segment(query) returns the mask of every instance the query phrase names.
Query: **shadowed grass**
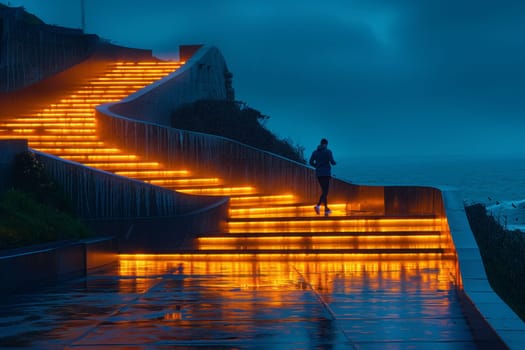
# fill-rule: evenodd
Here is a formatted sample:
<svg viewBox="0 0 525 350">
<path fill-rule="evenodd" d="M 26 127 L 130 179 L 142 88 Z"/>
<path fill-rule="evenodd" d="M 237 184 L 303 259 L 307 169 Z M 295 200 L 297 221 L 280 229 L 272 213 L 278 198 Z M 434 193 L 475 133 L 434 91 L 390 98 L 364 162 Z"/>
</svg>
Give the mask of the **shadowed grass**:
<svg viewBox="0 0 525 350">
<path fill-rule="evenodd" d="M 83 238 L 88 236 L 88 230 L 77 219 L 66 213 L 56 208 L 40 203 L 34 199 L 32 195 L 18 190 L 8 190 L 0 196 L 0 249 L 9 249 L 61 240 Z"/>
<path fill-rule="evenodd" d="M 38 161 L 32 152 L 23 152 L 15 157 L 12 175 L 12 188 L 0 194 L 0 249 L 10 249 L 63 240 L 83 238 L 89 236 L 89 231 L 75 216 L 61 189 L 47 176 L 43 164 Z"/>
</svg>

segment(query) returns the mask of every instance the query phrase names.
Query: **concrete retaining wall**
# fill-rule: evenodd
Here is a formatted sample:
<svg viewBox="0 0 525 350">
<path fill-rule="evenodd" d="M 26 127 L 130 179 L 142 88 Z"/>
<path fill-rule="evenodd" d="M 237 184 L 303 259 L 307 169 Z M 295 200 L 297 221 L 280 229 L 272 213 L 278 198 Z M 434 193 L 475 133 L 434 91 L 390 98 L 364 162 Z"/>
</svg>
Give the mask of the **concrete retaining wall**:
<svg viewBox="0 0 525 350">
<path fill-rule="evenodd" d="M 10 181 L 14 159 L 16 155 L 28 150 L 27 140 L 0 140 L 0 192 L 6 189 Z"/>
<path fill-rule="evenodd" d="M 483 341 L 492 338 L 494 330 L 509 349 L 522 349 L 525 344 L 525 324 L 512 310 L 494 291 L 489 283 L 479 249 L 467 219 L 460 191 L 450 189 L 443 189 L 444 206 L 458 261 L 458 271 L 460 271 L 460 279 L 457 283 L 458 289 L 467 319 L 475 337 L 480 341 L 480 348 L 492 349 L 491 344 Z"/>
<path fill-rule="evenodd" d="M 111 110 L 116 114 L 123 115 L 139 120 L 152 122 L 167 126 L 171 125 L 171 115 L 176 108 L 184 104 L 203 99 L 233 99 L 233 89 L 231 85 L 231 74 L 228 70 L 224 58 L 218 49 L 211 47 L 206 47 L 196 52 L 185 65 L 167 77 L 148 86 L 129 96 L 118 103 L 111 106 Z"/>
<path fill-rule="evenodd" d="M 0 7 L 0 92 L 7 92 L 22 88 L 52 75 L 70 66 L 77 64 L 88 57 L 95 49 L 99 40 L 98 36 L 85 34 L 80 30 L 44 24 L 35 19 L 28 21 L 29 14 L 22 8 Z"/>
<path fill-rule="evenodd" d="M 171 253 L 182 250 L 187 251 L 195 250 L 195 235 L 205 232 L 216 232 L 219 230 L 218 223 L 224 223 L 227 216 L 228 205 L 220 205 L 212 208 L 208 208 L 186 215 L 181 215 L 169 217 L 139 218 L 133 218 L 114 220 L 88 220 L 87 223 L 94 231 L 105 234 L 115 234 L 118 238 L 118 249 L 119 253 Z"/>
<path fill-rule="evenodd" d="M 85 219 L 105 219 L 155 217 L 186 215 L 206 207 L 224 204 L 224 198 L 201 196 L 193 196 L 174 192 L 170 190 L 88 167 L 47 154 L 35 151 L 38 159 L 44 164 L 46 171 L 61 187 L 72 204 L 77 214 Z"/>
<path fill-rule="evenodd" d="M 5 252 L 0 257 L 0 294 L 33 289 L 77 277 L 84 276 L 95 270 L 108 267 L 118 261 L 116 239 L 112 238 L 101 238 L 71 242 L 62 242 Z"/>
<path fill-rule="evenodd" d="M 43 162 L 47 173 L 58 183 L 72 204 L 75 211 L 97 235 L 110 235 L 119 238 L 119 252 L 158 251 L 173 251 L 186 246 L 195 235 L 220 231 L 226 219 L 229 200 L 225 197 L 188 195 L 110 173 L 87 167 L 46 154 L 35 151 L 39 160 Z"/>
</svg>

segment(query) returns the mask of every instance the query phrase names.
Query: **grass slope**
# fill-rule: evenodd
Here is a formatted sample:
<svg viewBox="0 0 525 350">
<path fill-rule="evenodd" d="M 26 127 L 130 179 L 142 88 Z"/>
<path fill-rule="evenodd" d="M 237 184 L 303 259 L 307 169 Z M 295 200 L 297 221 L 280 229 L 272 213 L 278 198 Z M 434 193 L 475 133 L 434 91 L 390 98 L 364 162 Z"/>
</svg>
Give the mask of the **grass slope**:
<svg viewBox="0 0 525 350">
<path fill-rule="evenodd" d="M 15 158 L 12 177 L 12 187 L 0 194 L 0 250 L 17 248 L 31 245 L 51 242 L 61 240 L 82 238 L 90 235 L 88 230 L 73 213 L 63 193 L 53 181 L 47 175 L 43 166 L 31 152 L 25 152 L 20 154 Z"/>
</svg>

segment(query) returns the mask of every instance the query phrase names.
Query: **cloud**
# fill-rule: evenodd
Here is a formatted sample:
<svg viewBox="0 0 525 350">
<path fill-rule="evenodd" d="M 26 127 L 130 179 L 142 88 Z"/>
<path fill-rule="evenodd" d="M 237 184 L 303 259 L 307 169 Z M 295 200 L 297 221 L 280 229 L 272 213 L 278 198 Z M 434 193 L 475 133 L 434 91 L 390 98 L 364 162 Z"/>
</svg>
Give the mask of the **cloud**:
<svg viewBox="0 0 525 350">
<path fill-rule="evenodd" d="M 199 43 L 215 45 L 222 51 L 233 74 L 237 97 L 272 117 L 269 123 L 276 133 L 306 144 L 317 144 L 318 134 L 335 136 L 334 145 L 343 144 L 363 152 L 451 152 L 481 149 L 476 135 L 494 136 L 503 139 L 507 130 L 506 146 L 519 144 L 518 130 L 523 130 L 525 64 L 525 2 L 521 0 L 357 0 L 298 1 L 287 0 L 246 1 L 242 0 L 148 1 L 112 0 L 86 0 L 88 30 L 123 45 L 152 49 L 157 53 L 173 53 L 178 45 Z M 51 22 L 59 24 L 58 17 L 66 7 L 56 8 L 35 0 L 23 2 L 39 8 L 34 14 L 54 16 Z M 76 10 L 70 9 L 69 18 L 76 16 Z"/>
</svg>

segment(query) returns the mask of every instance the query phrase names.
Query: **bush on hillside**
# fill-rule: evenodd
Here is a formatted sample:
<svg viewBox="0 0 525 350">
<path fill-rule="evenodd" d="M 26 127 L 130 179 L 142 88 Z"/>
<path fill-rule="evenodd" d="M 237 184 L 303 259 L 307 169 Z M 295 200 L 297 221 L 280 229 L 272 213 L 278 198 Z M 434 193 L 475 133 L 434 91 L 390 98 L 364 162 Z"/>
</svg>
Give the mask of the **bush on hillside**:
<svg viewBox="0 0 525 350">
<path fill-rule="evenodd" d="M 87 229 L 72 213 L 71 206 L 58 186 L 46 174 L 43 164 L 37 160 L 33 152 L 23 152 L 15 157 L 12 180 L 13 188 L 0 194 L 0 249 L 8 249 L 61 240 L 82 238 L 90 235 Z"/>
<path fill-rule="evenodd" d="M 252 108 L 248 107 L 245 103 L 221 100 L 201 100 L 193 103 L 183 105 L 172 114 L 172 127 L 185 130 L 194 131 L 217 135 L 229 138 L 263 150 L 271 152 L 304 164 L 304 148 L 293 144 L 290 140 L 283 140 L 279 139 L 264 127 L 264 123 L 269 117 Z"/>
<path fill-rule="evenodd" d="M 489 281 L 492 287 L 497 294 L 525 321 L 525 278 L 525 241 L 524 234 L 519 231 L 510 231 L 506 230 L 491 216 L 487 214 L 485 205 L 479 204 L 474 204 L 465 208 L 469 223 L 478 245 Z"/>
<path fill-rule="evenodd" d="M 21 191 L 13 190 L 8 190 L 0 196 L 0 249 L 9 249 L 49 242 L 72 239 L 83 238 L 88 236 L 88 230 L 75 218 L 53 207 L 40 203 L 30 194 Z"/>
<path fill-rule="evenodd" d="M 38 160 L 33 152 L 27 151 L 19 154 L 15 157 L 11 181 L 14 189 L 30 194 L 39 202 L 66 212 L 71 213 L 72 211 L 71 207 L 60 187 L 49 177 L 44 168 L 44 164 Z"/>
</svg>

